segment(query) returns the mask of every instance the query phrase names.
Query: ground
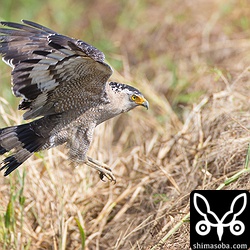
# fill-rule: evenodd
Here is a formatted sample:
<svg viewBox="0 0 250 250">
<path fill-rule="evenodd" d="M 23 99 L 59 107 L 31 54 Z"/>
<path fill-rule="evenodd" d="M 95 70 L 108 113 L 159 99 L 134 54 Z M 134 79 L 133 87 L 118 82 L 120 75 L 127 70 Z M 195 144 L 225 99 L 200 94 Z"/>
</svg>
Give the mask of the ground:
<svg viewBox="0 0 250 250">
<path fill-rule="evenodd" d="M 189 193 L 195 189 L 239 189 L 250 190 L 248 145 L 250 141 L 250 81 L 250 6 L 248 0 L 172 1 L 165 0 L 153 1 L 148 0 L 138 1 L 79 1 L 18 1 L 1 0 L 0 20 L 17 21 L 24 19 L 36 21 L 66 35 L 82 39 L 103 51 L 115 71 L 112 79 L 130 84 L 140 89 L 150 103 L 150 109 L 137 108 L 99 126 L 96 131 L 89 155 L 109 165 L 117 178 L 116 184 L 100 181 L 98 174 L 87 166 L 73 167 L 67 159 L 67 151 L 63 146 L 44 152 L 38 153 L 8 177 L 0 177 L 0 249 L 100 249 L 143 249 L 147 250 L 164 249 L 189 249 Z M 0 68 L 0 97 L 1 127 L 23 122 L 21 112 L 16 110 L 18 102 L 12 95 L 10 88 L 10 69 L 2 62 Z"/>
</svg>

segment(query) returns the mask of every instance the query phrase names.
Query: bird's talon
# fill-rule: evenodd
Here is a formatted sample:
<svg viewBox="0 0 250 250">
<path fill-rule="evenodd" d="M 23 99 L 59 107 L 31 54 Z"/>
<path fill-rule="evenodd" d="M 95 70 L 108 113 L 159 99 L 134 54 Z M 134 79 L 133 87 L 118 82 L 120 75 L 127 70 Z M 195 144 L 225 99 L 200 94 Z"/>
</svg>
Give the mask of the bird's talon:
<svg viewBox="0 0 250 250">
<path fill-rule="evenodd" d="M 87 160 L 86 164 L 95 169 L 98 170 L 99 176 L 101 180 L 105 182 L 104 178 L 105 176 L 108 180 L 109 181 L 116 183 L 116 180 L 113 174 L 111 169 L 105 164 L 99 162 L 89 157 L 87 157 L 88 161 Z"/>
<path fill-rule="evenodd" d="M 100 170 L 99 175 L 99 176 L 101 180 L 101 181 L 106 182 L 104 178 L 105 176 L 109 181 L 114 182 L 115 185 L 116 181 L 116 180 L 112 173 L 111 169 L 108 169 L 110 172 L 110 173 L 101 172 Z M 107 171 L 107 168 L 105 168 L 106 169 Z"/>
</svg>

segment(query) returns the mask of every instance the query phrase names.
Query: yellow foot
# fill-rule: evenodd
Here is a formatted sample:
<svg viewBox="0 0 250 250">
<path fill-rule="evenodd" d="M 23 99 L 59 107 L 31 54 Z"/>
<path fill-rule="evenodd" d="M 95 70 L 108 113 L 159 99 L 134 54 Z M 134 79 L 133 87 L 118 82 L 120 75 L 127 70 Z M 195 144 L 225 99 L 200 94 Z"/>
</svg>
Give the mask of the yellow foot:
<svg viewBox="0 0 250 250">
<path fill-rule="evenodd" d="M 87 156 L 87 162 L 86 160 L 85 164 L 99 171 L 100 180 L 105 181 L 104 178 L 105 177 L 110 181 L 116 183 L 116 180 L 113 174 L 111 169 L 106 164 L 98 162 L 98 161 L 91 158 Z"/>
</svg>

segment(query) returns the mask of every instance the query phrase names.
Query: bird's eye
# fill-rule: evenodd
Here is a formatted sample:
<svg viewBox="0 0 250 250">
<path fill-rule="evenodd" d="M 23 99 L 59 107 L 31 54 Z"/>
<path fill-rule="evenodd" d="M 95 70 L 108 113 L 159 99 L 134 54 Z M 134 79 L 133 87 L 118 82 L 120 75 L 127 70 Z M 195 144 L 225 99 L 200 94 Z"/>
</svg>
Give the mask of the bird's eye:
<svg viewBox="0 0 250 250">
<path fill-rule="evenodd" d="M 132 95 L 131 98 L 132 101 L 134 101 L 138 98 L 137 97 L 136 95 Z"/>
</svg>

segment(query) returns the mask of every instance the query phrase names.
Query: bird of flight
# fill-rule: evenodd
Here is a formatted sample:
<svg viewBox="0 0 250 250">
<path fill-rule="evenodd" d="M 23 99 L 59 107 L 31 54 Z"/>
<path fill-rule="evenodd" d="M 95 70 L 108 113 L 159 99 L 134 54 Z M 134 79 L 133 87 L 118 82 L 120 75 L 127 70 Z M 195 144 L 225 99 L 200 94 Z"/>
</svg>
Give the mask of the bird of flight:
<svg viewBox="0 0 250 250">
<path fill-rule="evenodd" d="M 0 22 L 0 54 L 5 62 L 12 67 L 11 77 L 13 94 L 21 99 L 18 109 L 26 111 L 23 116 L 24 120 L 34 119 L 32 122 L 0 129 L 0 155 L 10 151 L 12 153 L 3 160 L 0 170 L 5 169 L 5 176 L 9 174 L 36 152 L 54 147 L 65 143 L 69 151 L 69 159 L 77 164 L 85 164 L 97 170 L 102 180 L 104 176 L 111 181 L 116 181 L 109 166 L 90 158 L 87 154 L 93 135 L 95 127 L 101 123 L 122 113 L 130 110 L 138 106 L 145 106 L 148 110 L 148 102 L 139 90 L 131 86 L 116 82 L 108 81 L 113 72 L 111 67 L 106 63 L 104 54 L 99 50 L 83 41 L 65 36 L 34 22 L 23 20 L 23 24 L 8 22 Z"/>
</svg>

